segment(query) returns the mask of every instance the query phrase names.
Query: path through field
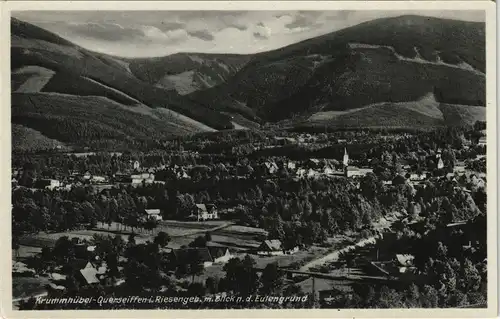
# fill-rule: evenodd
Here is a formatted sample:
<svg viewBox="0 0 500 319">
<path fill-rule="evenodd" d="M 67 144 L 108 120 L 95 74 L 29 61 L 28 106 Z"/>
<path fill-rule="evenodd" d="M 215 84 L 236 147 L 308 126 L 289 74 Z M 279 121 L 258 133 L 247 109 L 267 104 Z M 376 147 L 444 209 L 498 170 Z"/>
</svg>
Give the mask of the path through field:
<svg viewBox="0 0 500 319">
<path fill-rule="evenodd" d="M 187 237 L 199 234 L 204 234 L 208 232 L 214 232 L 228 227 L 235 224 L 232 222 L 228 222 L 223 224 L 212 228 L 202 229 L 195 229 L 192 231 L 177 235 L 171 235 L 171 237 Z"/>
<path fill-rule="evenodd" d="M 377 234 L 377 236 L 373 236 L 366 239 L 360 241 L 355 244 L 347 246 L 339 250 L 334 251 L 324 256 L 314 260 L 301 267 L 300 270 L 305 272 L 310 270 L 310 269 L 315 267 L 320 266 L 328 262 L 337 261 L 340 254 L 356 248 L 363 247 L 368 244 L 374 244 L 379 237 Z"/>
</svg>

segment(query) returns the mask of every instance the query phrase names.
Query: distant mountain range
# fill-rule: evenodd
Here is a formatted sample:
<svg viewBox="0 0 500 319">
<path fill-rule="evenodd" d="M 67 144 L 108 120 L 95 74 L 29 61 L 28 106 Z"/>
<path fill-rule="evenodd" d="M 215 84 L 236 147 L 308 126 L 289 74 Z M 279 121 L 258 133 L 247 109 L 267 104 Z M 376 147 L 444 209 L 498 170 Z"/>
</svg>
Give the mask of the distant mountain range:
<svg viewBox="0 0 500 319">
<path fill-rule="evenodd" d="M 469 123 L 485 119 L 485 23 L 470 22 L 415 16 L 401 16 L 374 20 L 275 50 L 251 55 L 180 53 L 164 57 L 135 59 L 115 57 L 87 50 L 43 29 L 13 18 L 11 22 L 11 41 L 12 123 L 16 124 L 14 138 L 21 135 L 23 141 L 47 139 L 47 143 L 84 144 L 88 141 L 129 141 L 234 128 L 241 129 L 258 127 L 259 123 L 272 122 L 288 126 L 341 128 L 364 127 L 403 127 L 422 128 Z"/>
</svg>

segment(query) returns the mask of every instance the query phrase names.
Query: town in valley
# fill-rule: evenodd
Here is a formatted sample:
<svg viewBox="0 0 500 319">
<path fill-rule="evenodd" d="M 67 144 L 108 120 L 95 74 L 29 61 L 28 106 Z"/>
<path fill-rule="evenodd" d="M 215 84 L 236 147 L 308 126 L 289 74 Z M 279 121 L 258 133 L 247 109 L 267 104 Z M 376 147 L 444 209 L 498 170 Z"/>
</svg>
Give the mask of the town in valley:
<svg viewBox="0 0 500 319">
<path fill-rule="evenodd" d="M 12 302 L 15 310 L 100 309 L 487 308 L 487 164 L 484 39 L 484 21 L 463 21 L 452 17 L 382 16 L 378 20 L 356 20 L 357 12 L 335 17 L 357 22 L 327 35 L 313 34 L 255 54 L 177 53 L 159 58 L 124 57 L 128 52 L 113 51 L 134 25 L 116 30 L 111 24 L 96 22 L 100 16 L 128 25 L 113 13 L 81 13 L 90 27 L 83 31 L 45 12 L 12 14 L 12 152 L 11 152 Z M 202 16 L 206 21 L 231 21 L 231 32 L 253 31 L 255 41 L 268 41 L 254 16 L 244 12 Z M 328 24 L 328 13 L 262 13 L 262 25 L 281 22 L 288 15 L 287 34 L 295 34 L 300 17 Z M 146 23 L 152 23 L 144 34 L 136 30 L 128 41 L 137 41 L 137 51 L 164 37 L 137 40 L 137 32 L 146 37 L 154 32 L 168 32 L 167 13 L 148 13 Z M 186 36 L 196 41 L 218 41 L 217 32 L 211 36 L 191 30 L 185 22 Z M 114 40 L 100 39 L 93 47 L 91 37 L 109 31 Z"/>
</svg>

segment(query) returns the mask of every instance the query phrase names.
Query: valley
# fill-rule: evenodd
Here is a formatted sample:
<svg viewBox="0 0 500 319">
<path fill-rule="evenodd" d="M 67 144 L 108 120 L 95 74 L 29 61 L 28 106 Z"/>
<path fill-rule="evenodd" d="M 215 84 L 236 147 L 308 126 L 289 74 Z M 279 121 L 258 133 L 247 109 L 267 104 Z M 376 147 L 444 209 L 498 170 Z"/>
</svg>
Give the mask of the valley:
<svg viewBox="0 0 500 319">
<path fill-rule="evenodd" d="M 374 309 L 487 307 L 488 289 L 486 224 L 488 183 L 492 182 L 486 167 L 492 140 L 487 137 L 485 23 L 428 16 L 386 14 L 372 20 L 336 27 L 324 34 L 314 29 L 347 21 L 354 12 L 344 12 L 332 18 L 324 13 L 259 13 L 271 27 L 244 12 L 136 12 L 109 12 L 69 16 L 66 22 L 40 12 L 36 19 L 11 18 L 11 199 L 13 306 L 17 310 L 134 309 Z M 86 304 L 53 302 L 75 297 L 90 298 Z M 126 300 L 120 303 L 101 303 L 95 297 Z M 202 22 L 181 22 L 198 15 Z M 160 302 L 151 295 L 178 301 Z M 279 296 L 258 301 L 256 296 Z M 312 37 L 301 36 L 313 30 Z"/>
</svg>

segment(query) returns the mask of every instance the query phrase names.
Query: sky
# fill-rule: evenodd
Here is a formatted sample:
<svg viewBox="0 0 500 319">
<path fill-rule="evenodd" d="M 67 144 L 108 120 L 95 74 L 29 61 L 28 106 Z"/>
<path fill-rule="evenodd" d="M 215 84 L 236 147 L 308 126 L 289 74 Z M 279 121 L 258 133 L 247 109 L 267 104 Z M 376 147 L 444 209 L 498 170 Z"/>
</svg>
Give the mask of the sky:
<svg viewBox="0 0 500 319">
<path fill-rule="evenodd" d="M 336 11 L 26 11 L 12 12 L 12 16 L 51 31 L 89 50 L 125 57 L 143 57 L 162 56 L 180 52 L 233 53 L 244 54 L 260 52 L 275 49 L 310 38 L 331 32 L 363 22 L 379 18 L 409 14 L 414 14 L 471 21 L 485 21 L 484 11 L 374 11 L 362 11 L 338 10 Z"/>
</svg>

